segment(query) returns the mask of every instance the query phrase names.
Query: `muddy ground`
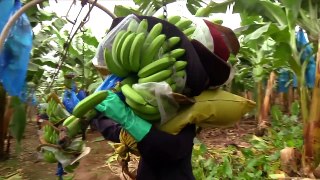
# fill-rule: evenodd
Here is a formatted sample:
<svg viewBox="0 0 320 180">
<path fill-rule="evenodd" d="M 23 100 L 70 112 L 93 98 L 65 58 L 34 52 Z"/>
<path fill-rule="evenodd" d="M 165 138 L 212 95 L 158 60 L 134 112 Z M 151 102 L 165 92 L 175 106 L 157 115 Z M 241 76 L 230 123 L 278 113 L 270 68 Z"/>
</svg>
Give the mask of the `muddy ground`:
<svg viewBox="0 0 320 180">
<path fill-rule="evenodd" d="M 39 144 L 38 133 L 38 129 L 35 122 L 28 122 L 23 141 L 22 142 L 20 155 L 15 151 L 15 141 L 11 140 L 10 157 L 8 160 L 0 162 L 0 180 L 6 179 L 41 180 L 53 180 L 57 179 L 56 172 L 56 164 L 49 164 L 40 160 L 36 148 Z M 121 170 L 116 161 L 110 164 L 106 164 L 107 158 L 111 156 L 114 151 L 108 141 L 103 140 L 98 132 L 89 130 L 87 136 L 86 145 L 91 148 L 91 153 L 82 159 L 79 166 L 73 174 L 67 174 L 64 179 L 72 177 L 76 180 L 117 180 L 124 179 L 122 175 Z M 217 129 L 213 128 L 203 129 L 197 137 L 203 143 L 210 148 L 222 148 L 227 145 L 234 144 L 240 145 L 246 143 L 245 137 L 248 135 L 253 133 L 255 128 L 255 121 L 251 119 L 243 119 L 237 126 L 225 129 Z M 132 165 L 137 164 L 138 160 L 136 158 Z"/>
</svg>

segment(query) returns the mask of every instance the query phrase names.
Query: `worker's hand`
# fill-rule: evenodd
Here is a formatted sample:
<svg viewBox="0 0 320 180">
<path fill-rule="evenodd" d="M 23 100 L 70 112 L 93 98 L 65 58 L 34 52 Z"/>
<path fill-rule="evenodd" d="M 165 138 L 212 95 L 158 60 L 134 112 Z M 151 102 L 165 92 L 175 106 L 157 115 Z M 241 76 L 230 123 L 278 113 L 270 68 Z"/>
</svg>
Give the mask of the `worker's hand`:
<svg viewBox="0 0 320 180">
<path fill-rule="evenodd" d="M 97 110 L 106 116 L 112 119 L 120 124 L 124 123 L 123 122 L 126 118 L 126 109 L 128 108 L 125 104 L 114 92 L 110 91 L 108 91 L 108 95 L 106 98 L 106 99 L 96 106 L 96 110 Z"/>
<path fill-rule="evenodd" d="M 104 101 L 95 107 L 95 108 L 109 118 L 113 120 L 118 123 L 134 137 L 137 142 L 141 141 L 149 131 L 151 128 L 151 124 L 142 119 L 138 116 L 134 114 L 132 110 L 113 92 L 109 90 L 107 98 Z"/>
</svg>

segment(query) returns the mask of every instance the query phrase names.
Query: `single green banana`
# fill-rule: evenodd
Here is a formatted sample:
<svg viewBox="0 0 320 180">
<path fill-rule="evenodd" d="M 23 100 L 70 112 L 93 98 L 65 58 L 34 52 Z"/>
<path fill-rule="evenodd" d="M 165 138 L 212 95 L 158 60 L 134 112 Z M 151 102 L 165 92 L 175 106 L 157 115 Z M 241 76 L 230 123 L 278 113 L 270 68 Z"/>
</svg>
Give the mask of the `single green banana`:
<svg viewBox="0 0 320 180">
<path fill-rule="evenodd" d="M 121 49 L 123 45 L 124 42 L 129 35 L 133 33 L 130 31 L 126 31 L 128 32 L 125 32 L 119 40 L 118 44 L 116 46 L 116 51 L 115 53 L 116 57 L 115 59 L 118 64 L 123 68 L 124 68 L 122 63 L 121 60 Z"/>
<path fill-rule="evenodd" d="M 141 79 L 142 78 L 149 76 L 158 72 L 166 69 L 175 63 L 176 60 L 173 58 L 166 57 L 159 59 L 152 62 L 141 69 L 139 70 L 138 75 Z"/>
<path fill-rule="evenodd" d="M 179 16 L 169 16 L 168 18 L 168 22 L 173 23 L 171 24 L 176 24 L 179 20 L 180 22 L 181 17 Z"/>
<path fill-rule="evenodd" d="M 145 120 L 151 122 L 156 122 L 160 120 L 161 118 L 161 117 L 160 113 L 150 114 L 143 113 L 133 109 L 133 111 L 136 115 Z"/>
<path fill-rule="evenodd" d="M 68 117 L 68 118 L 64 120 L 62 125 L 65 126 L 66 126 L 76 119 L 78 117 L 76 117 L 72 115 Z"/>
<path fill-rule="evenodd" d="M 76 117 L 81 118 L 90 110 L 94 108 L 100 103 L 108 96 L 108 91 L 106 90 L 102 90 L 104 91 L 99 91 L 92 94 L 88 96 L 82 100 L 77 104 L 73 110 L 72 114 Z"/>
<path fill-rule="evenodd" d="M 192 26 L 183 31 L 183 33 L 187 36 L 191 36 L 194 32 L 196 28 L 197 27 Z"/>
<path fill-rule="evenodd" d="M 184 19 L 180 19 L 175 25 L 178 29 L 182 31 L 188 28 L 189 28 L 189 27 L 192 23 L 192 21 L 188 19 L 182 18 Z"/>
<path fill-rule="evenodd" d="M 162 49 L 163 47 L 163 52 L 166 52 L 172 50 L 180 41 L 181 40 L 180 37 L 179 37 L 173 36 L 175 37 L 172 37 L 166 40 L 165 44 L 164 42 Z"/>
<path fill-rule="evenodd" d="M 127 29 L 127 31 L 136 32 L 139 24 L 135 19 L 132 19 L 129 23 Z"/>
<path fill-rule="evenodd" d="M 131 70 L 134 72 L 138 72 L 138 71 L 140 67 L 140 59 L 142 51 L 143 46 L 146 36 L 144 33 L 139 33 L 135 38 L 130 49 L 129 59 Z"/>
<path fill-rule="evenodd" d="M 195 14 L 195 17 L 203 17 L 210 14 L 207 13 L 206 7 L 202 7 L 198 8 L 198 9 Z"/>
<path fill-rule="evenodd" d="M 167 37 L 163 34 L 157 36 L 146 49 L 144 53 L 143 54 L 141 61 L 140 68 L 142 68 L 147 65 L 153 61 L 156 55 L 156 53 L 158 53 L 166 38 Z"/>
<path fill-rule="evenodd" d="M 168 69 L 164 70 L 158 72 L 154 74 L 144 78 L 140 78 L 138 81 L 139 83 L 154 82 L 160 82 L 165 80 L 172 75 L 172 70 Z"/>
<path fill-rule="evenodd" d="M 117 46 L 119 43 L 119 41 L 121 38 L 127 31 L 123 30 L 120 30 L 116 35 L 112 44 L 112 56 L 115 62 L 116 60 L 116 64 L 120 65 L 119 64 L 118 62 L 117 64 L 117 56 L 116 49 L 117 51 Z"/>
<path fill-rule="evenodd" d="M 126 77 L 129 73 L 129 72 L 116 63 L 116 62 L 109 49 L 105 48 L 104 52 L 104 56 L 107 67 L 110 72 L 120 77 Z"/>
<path fill-rule="evenodd" d="M 147 34 L 148 27 L 148 23 L 147 19 L 144 19 L 141 21 L 140 22 L 136 32 L 139 33 L 143 33 Z"/>
<path fill-rule="evenodd" d="M 121 90 L 125 97 L 129 99 L 138 104 L 144 105 L 148 104 L 147 103 L 142 96 L 133 89 L 130 85 L 126 84 L 122 86 L 121 85 Z"/>
<path fill-rule="evenodd" d="M 221 19 L 211 19 L 210 21 L 213 23 L 221 25 L 223 24 L 223 20 Z"/>
<path fill-rule="evenodd" d="M 181 77 L 182 78 L 186 76 L 186 71 L 185 70 L 181 70 L 179 71 L 178 71 L 174 73 L 173 72 L 173 76 L 177 77 Z"/>
<path fill-rule="evenodd" d="M 162 57 L 171 57 L 177 59 L 181 57 L 185 54 L 185 49 L 180 48 L 176 48 L 178 49 L 175 49 L 167 53 L 162 55 Z"/>
<path fill-rule="evenodd" d="M 157 107 L 154 107 L 148 104 L 146 105 L 142 105 L 135 102 L 128 98 L 126 98 L 125 101 L 128 105 L 128 106 L 134 110 L 135 110 L 142 113 L 149 114 L 154 114 L 159 113 L 159 111 Z"/>
<path fill-rule="evenodd" d="M 185 68 L 187 65 L 187 61 L 186 61 L 178 60 L 180 61 L 176 61 L 173 66 L 175 66 L 172 68 L 176 71 L 179 71 L 185 69 Z"/>
<path fill-rule="evenodd" d="M 162 23 L 158 23 L 154 25 L 146 37 L 144 45 L 144 49 L 149 46 L 152 41 L 158 36 L 161 34 L 163 26 Z"/>
<path fill-rule="evenodd" d="M 127 36 L 127 37 L 124 41 L 121 48 L 120 55 L 121 65 L 122 63 L 123 68 L 129 71 L 131 70 L 130 65 L 129 58 L 131 46 L 133 41 L 134 41 L 136 34 L 137 33 L 131 33 L 131 34 Z"/>
</svg>

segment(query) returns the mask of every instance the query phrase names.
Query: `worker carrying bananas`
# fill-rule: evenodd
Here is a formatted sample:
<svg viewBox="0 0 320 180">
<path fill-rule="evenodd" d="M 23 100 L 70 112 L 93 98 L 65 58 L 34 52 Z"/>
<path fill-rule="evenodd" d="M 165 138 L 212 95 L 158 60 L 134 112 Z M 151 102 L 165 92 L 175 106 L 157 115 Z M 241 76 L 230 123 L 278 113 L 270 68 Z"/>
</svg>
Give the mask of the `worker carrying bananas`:
<svg viewBox="0 0 320 180">
<path fill-rule="evenodd" d="M 138 142 L 136 147 L 141 158 L 139 164 L 136 179 L 144 179 L 148 180 L 159 179 L 173 180 L 178 179 L 195 179 L 192 173 L 191 158 L 193 144 L 193 140 L 196 134 L 195 125 L 188 125 L 176 135 L 169 134 L 158 129 L 148 122 L 135 115 L 131 109 L 123 103 L 123 102 L 117 95 L 110 91 L 107 98 L 97 108 L 97 110 L 103 113 L 100 116 L 92 121 L 104 137 L 108 140 L 120 143 L 121 136 L 123 136 L 121 132 L 127 132 Z"/>
<path fill-rule="evenodd" d="M 184 116 L 180 119 L 174 118 L 168 121 L 176 121 L 171 124 L 177 124 L 178 127 L 168 130 L 160 128 L 141 118 L 134 113 L 117 94 L 110 90 L 105 100 L 96 106 L 96 110 L 101 113 L 91 121 L 106 139 L 115 142 L 131 141 L 125 145 L 130 148 L 132 153 L 136 153 L 141 156 L 136 176 L 131 178 L 150 180 L 156 179 L 163 180 L 191 180 L 195 178 L 192 172 L 191 158 L 193 146 L 193 140 L 196 135 L 196 126 L 190 118 L 194 116 Z M 214 46 L 208 47 L 199 40 L 193 39 L 191 40 L 172 24 L 164 20 L 152 17 L 143 16 L 139 16 L 140 19 L 147 19 L 149 24 L 155 24 L 161 22 L 164 27 L 162 32 L 169 36 L 179 36 L 182 44 L 186 50 L 186 61 L 189 63 L 186 69 L 187 75 L 186 86 L 183 94 L 189 97 L 199 96 L 202 92 L 207 90 L 211 87 L 218 87 L 229 81 L 232 70 L 231 66 L 227 63 L 230 53 L 236 54 L 239 49 L 239 44 L 237 39 L 232 30 L 222 26 L 217 25 L 205 20 L 206 28 L 207 32 L 212 36 Z M 112 29 L 124 18 L 115 18 L 111 27 Z M 210 109 L 206 110 L 202 108 L 203 114 L 212 117 Z"/>
</svg>

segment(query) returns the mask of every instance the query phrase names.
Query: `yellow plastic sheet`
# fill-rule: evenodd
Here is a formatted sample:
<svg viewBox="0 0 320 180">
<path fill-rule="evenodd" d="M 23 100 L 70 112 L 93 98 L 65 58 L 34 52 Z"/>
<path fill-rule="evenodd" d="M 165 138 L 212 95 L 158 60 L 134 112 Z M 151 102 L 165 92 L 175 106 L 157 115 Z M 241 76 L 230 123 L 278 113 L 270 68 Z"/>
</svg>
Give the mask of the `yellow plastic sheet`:
<svg viewBox="0 0 320 180">
<path fill-rule="evenodd" d="M 233 125 L 240 120 L 243 115 L 251 111 L 255 106 L 255 102 L 222 90 L 218 89 L 216 90 L 209 90 L 203 91 L 200 95 L 195 97 L 196 103 L 190 106 L 181 108 L 181 109 L 175 117 L 159 127 L 159 129 L 168 133 L 172 134 L 176 134 L 184 127 L 188 124 L 195 124 L 201 127 L 227 127 Z"/>
</svg>

